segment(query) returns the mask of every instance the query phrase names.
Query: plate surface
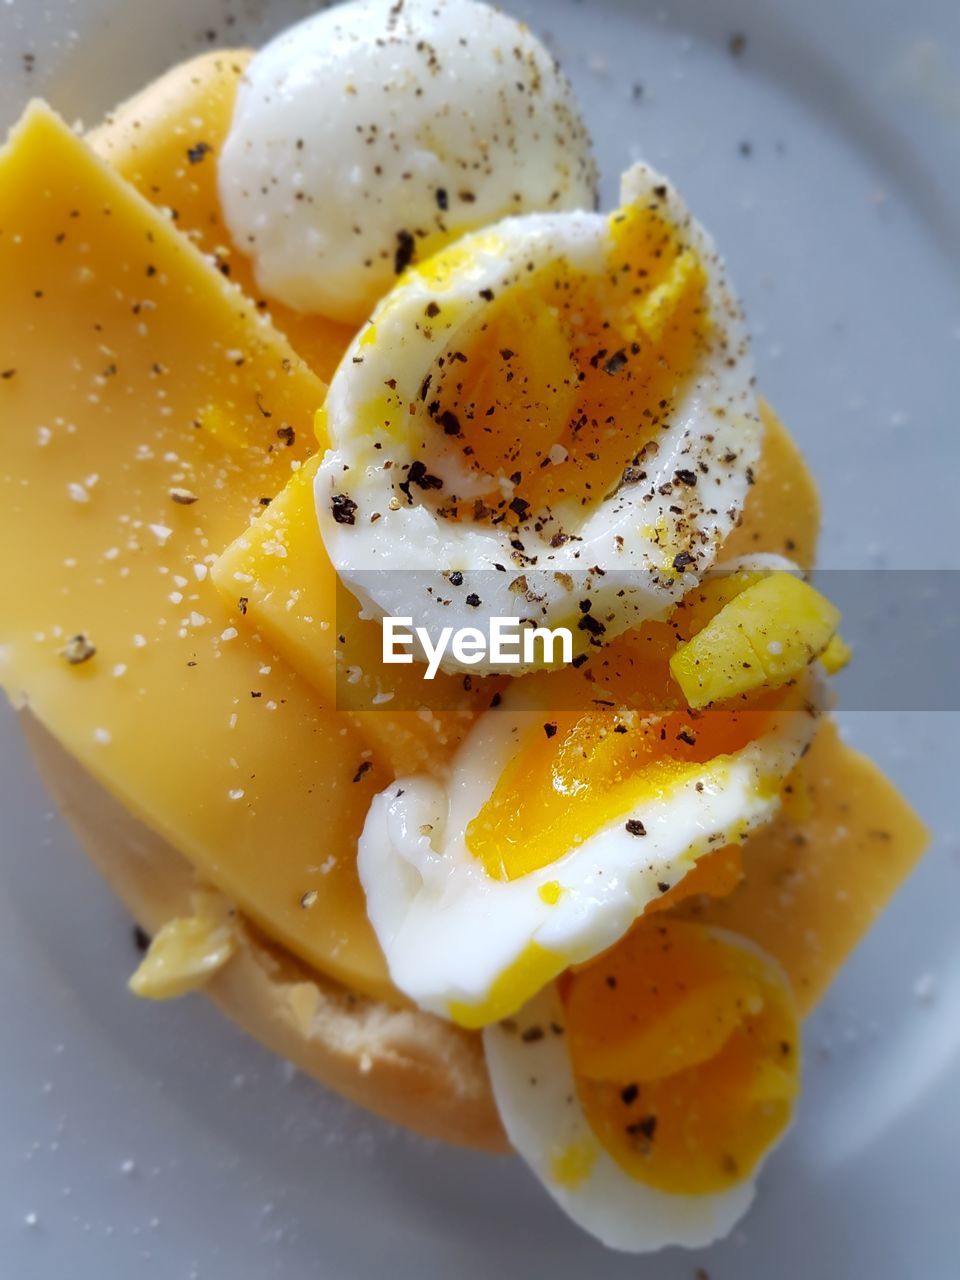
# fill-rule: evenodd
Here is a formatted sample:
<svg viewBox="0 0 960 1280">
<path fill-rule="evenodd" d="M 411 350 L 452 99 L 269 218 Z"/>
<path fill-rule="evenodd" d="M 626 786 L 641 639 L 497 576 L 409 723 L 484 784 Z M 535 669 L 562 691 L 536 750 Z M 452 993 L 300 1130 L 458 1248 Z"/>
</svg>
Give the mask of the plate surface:
<svg viewBox="0 0 960 1280">
<path fill-rule="evenodd" d="M 960 825 L 954 805 L 960 732 L 957 714 L 863 712 L 842 717 L 846 732 L 894 776 L 936 833 L 931 851 L 807 1026 L 806 1086 L 796 1130 L 768 1166 L 753 1212 L 730 1240 L 701 1254 L 674 1250 L 640 1261 L 606 1253 L 563 1220 L 519 1164 L 417 1141 L 330 1096 L 245 1039 L 197 997 L 157 1009 L 130 999 L 124 982 L 135 960 L 128 920 L 48 807 L 5 706 L 0 713 L 0 1023 L 4 1027 L 0 1098 L 0 1275 L 17 1280 L 317 1277 L 526 1275 L 691 1280 L 702 1267 L 712 1280 L 955 1278 L 960 1257 L 960 930 Z M 723 248 L 748 307 L 762 385 L 797 434 L 822 485 L 826 518 L 820 559 L 831 567 L 957 568 L 955 490 L 960 460 L 960 9 L 954 0 L 602 0 L 514 0 L 506 6 L 548 38 L 574 81 L 594 135 L 610 201 L 620 169 L 638 155 L 669 172 Z M 299 0 L 0 0 L 0 124 L 9 123 L 32 92 L 87 123 L 178 58 L 207 45 L 255 42 L 311 7 Z"/>
</svg>

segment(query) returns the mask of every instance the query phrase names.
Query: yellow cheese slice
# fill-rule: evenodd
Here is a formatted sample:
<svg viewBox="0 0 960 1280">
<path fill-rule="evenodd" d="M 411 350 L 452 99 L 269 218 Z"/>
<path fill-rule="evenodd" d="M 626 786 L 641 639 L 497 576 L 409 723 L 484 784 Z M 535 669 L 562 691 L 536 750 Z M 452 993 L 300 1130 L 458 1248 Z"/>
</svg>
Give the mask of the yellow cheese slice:
<svg viewBox="0 0 960 1280">
<path fill-rule="evenodd" d="M 368 924 L 354 867 L 355 842 L 371 797 L 388 779 L 371 761 L 365 739 L 254 637 L 238 630 L 207 574 L 209 562 L 305 457 L 324 386 L 273 328 L 173 226 L 93 154 L 47 107 L 32 105 L 0 155 L 0 582 L 0 678 L 12 699 L 25 699 L 43 724 L 126 805 L 177 847 L 250 918 L 308 962 L 363 991 L 390 994 L 383 961 Z"/>
<path fill-rule="evenodd" d="M 258 292 L 251 261 L 232 243 L 222 217 L 217 187 L 217 161 L 230 124 L 239 80 L 252 54 L 248 49 L 212 51 L 177 65 L 117 109 L 89 135 L 89 144 L 152 203 L 168 211 L 178 227 L 215 259 L 219 269 L 247 293 L 289 339 L 293 347 L 321 377 L 329 378 L 352 337 L 353 330 L 324 316 L 304 316 Z"/>
<path fill-rule="evenodd" d="M 820 729 L 811 749 L 791 777 L 791 788 L 804 794 L 801 807 L 786 804 L 780 817 L 743 846 L 743 881 L 728 898 L 691 900 L 676 910 L 682 914 L 747 935 L 780 961 L 790 978 L 802 1013 L 809 1012 L 918 860 L 929 839 L 926 828 L 901 795 L 872 762 L 842 742 L 832 721 Z"/>
<path fill-rule="evenodd" d="M 226 549 L 210 571 L 227 607 L 236 613 L 236 625 L 261 634 L 331 705 L 338 705 L 337 652 L 342 656 L 339 703 L 364 708 L 348 714 L 365 731 L 378 756 L 393 774 L 427 771 L 441 773 L 456 746 L 478 713 L 488 707 L 492 695 L 504 681 L 439 673 L 432 682 L 423 681 L 421 665 L 383 665 L 379 622 L 359 618 L 357 602 L 338 582 L 319 535 L 312 486 L 320 456 L 316 456 L 295 475 L 266 511 Z"/>
<path fill-rule="evenodd" d="M 745 555 L 766 552 L 782 555 L 803 568 L 813 567 L 820 521 L 820 505 L 816 485 L 799 448 L 770 406 L 761 399 L 760 412 L 764 427 L 763 448 L 745 504 L 741 522 L 725 541 L 720 559 L 731 560 Z"/>
</svg>

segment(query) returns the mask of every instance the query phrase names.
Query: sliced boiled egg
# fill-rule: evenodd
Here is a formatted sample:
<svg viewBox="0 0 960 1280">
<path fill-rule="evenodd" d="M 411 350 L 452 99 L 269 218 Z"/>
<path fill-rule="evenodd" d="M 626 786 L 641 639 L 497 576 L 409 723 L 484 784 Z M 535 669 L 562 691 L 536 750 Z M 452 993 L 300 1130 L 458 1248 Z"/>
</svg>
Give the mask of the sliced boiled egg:
<svg viewBox="0 0 960 1280">
<path fill-rule="evenodd" d="M 675 190 L 650 168 L 638 164 L 622 178 L 622 206 L 609 216 L 584 211 L 515 217 L 462 239 L 404 275 L 351 345 L 331 383 L 318 431 L 331 445 L 317 474 L 315 494 L 321 536 L 342 580 L 374 616 L 410 616 L 434 638 L 446 627 L 477 627 L 484 618 L 517 616 L 538 626 L 568 626 L 592 645 L 667 611 L 713 563 L 718 547 L 737 522 L 759 453 L 761 432 L 744 323 L 720 257 Z M 448 649 L 443 666 L 467 670 Z"/>
<path fill-rule="evenodd" d="M 801 680 L 749 708 L 692 716 L 688 710 L 645 714 L 621 705 L 546 714 L 524 702 L 526 681 L 513 682 L 499 707 L 482 714 L 454 757 L 448 778 L 401 777 L 373 800 L 360 840 L 358 863 L 369 915 L 396 986 L 421 1007 L 473 1028 L 507 1017 L 569 965 L 585 962 L 616 942 L 643 912 L 678 885 L 705 855 L 739 842 L 776 812 L 781 786 L 813 737 L 823 699 L 820 674 L 811 668 Z"/>
<path fill-rule="evenodd" d="M 645 1253 L 668 1245 L 703 1246 L 727 1233 L 749 1208 L 760 1164 L 788 1128 L 799 1089 L 800 1045 L 798 1016 L 788 981 L 775 961 L 746 939 L 718 929 L 657 914 L 642 921 L 611 950 L 541 991 L 512 1018 L 486 1028 L 483 1039 L 494 1096 L 511 1143 L 572 1220 L 613 1248 Z"/>
<path fill-rule="evenodd" d="M 459 235 L 510 214 L 594 206 L 596 174 L 589 138 L 569 85 L 551 53 L 524 24 L 490 6 L 470 0 L 357 0 L 327 6 L 281 33 L 253 56 L 241 80 L 233 119 L 219 164 L 220 199 L 236 246 L 252 256 L 259 285 L 267 294 L 301 311 L 322 313 L 360 324 L 409 261 L 422 260 Z"/>
</svg>

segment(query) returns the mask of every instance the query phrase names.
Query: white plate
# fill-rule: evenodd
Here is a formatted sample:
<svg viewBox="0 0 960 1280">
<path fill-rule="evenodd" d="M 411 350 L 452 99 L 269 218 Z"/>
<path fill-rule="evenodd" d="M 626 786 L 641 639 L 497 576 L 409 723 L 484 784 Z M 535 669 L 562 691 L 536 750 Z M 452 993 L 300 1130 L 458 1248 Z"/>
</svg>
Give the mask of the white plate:
<svg viewBox="0 0 960 1280">
<path fill-rule="evenodd" d="M 866 713 L 845 717 L 846 728 L 898 781 L 935 830 L 934 847 L 808 1025 L 806 1088 L 796 1131 L 768 1167 L 754 1211 L 731 1240 L 700 1255 L 675 1250 L 644 1261 L 609 1255 L 564 1221 L 519 1164 L 424 1143 L 379 1123 L 284 1068 L 195 997 L 161 1009 L 136 1003 L 123 987 L 135 957 L 126 916 L 80 855 L 34 779 L 5 708 L 0 776 L 0 1026 L 0 1275 L 11 1280 L 320 1277 L 624 1276 L 688 1280 L 703 1266 L 712 1280 L 956 1278 L 960 1269 L 960 942 L 960 857 L 954 776 L 960 739 L 957 715 Z M 960 467 L 960 9 L 955 0 L 674 0 L 666 2 L 517 0 L 508 6 L 548 37 L 576 83 L 595 137 L 610 198 L 619 169 L 637 154 L 668 170 L 725 250 L 749 308 L 762 384 L 796 432 L 822 484 L 826 516 L 821 559 L 834 566 L 957 566 L 955 490 Z M 43 92 L 67 115 L 88 121 L 179 57 L 208 43 L 256 41 L 310 6 L 234 0 L 0 0 L 0 121 L 12 121 L 28 94 Z M 744 54 L 731 56 L 729 37 L 747 35 Z"/>
</svg>

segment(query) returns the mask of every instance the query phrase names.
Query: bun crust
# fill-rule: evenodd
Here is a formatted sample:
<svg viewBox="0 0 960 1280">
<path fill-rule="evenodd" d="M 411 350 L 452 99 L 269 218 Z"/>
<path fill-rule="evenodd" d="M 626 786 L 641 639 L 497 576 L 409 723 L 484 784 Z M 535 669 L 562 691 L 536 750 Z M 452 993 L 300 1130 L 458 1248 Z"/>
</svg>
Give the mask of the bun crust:
<svg viewBox="0 0 960 1280">
<path fill-rule="evenodd" d="M 432 1138 L 489 1151 L 504 1152 L 507 1144 L 490 1089 L 480 1038 L 417 1009 L 401 1009 L 358 995 L 312 970 L 241 920 L 236 954 L 202 988 L 224 1013 L 256 1039 L 323 1084 L 382 1117 Z M 151 936 L 170 918 L 191 914 L 191 895 L 198 885 L 188 860 L 129 813 L 75 761 L 28 711 L 20 712 L 21 727 L 41 777 L 81 846 L 141 927 Z"/>
</svg>

